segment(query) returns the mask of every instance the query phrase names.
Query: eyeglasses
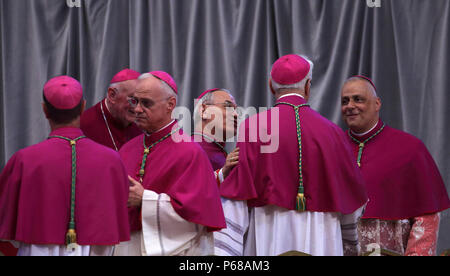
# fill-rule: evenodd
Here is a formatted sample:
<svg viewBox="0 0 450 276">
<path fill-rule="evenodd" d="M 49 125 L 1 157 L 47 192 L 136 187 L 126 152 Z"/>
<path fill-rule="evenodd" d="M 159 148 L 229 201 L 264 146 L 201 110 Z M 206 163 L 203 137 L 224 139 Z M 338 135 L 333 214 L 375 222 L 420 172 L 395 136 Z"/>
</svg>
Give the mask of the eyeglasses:
<svg viewBox="0 0 450 276">
<path fill-rule="evenodd" d="M 237 105 L 231 102 L 224 102 L 222 103 L 205 103 L 205 105 L 221 105 L 226 108 L 233 108 L 231 109 L 236 110 L 237 106 Z"/>
<path fill-rule="evenodd" d="M 141 104 L 141 107 L 148 108 L 150 108 L 154 103 L 154 102 L 148 99 L 141 99 L 134 97 L 127 97 L 127 100 L 130 105 L 132 108 L 136 108 L 139 103 Z"/>
<path fill-rule="evenodd" d="M 132 108 L 136 108 L 139 103 L 141 106 L 142 107 L 148 109 L 152 107 L 155 103 L 163 101 L 168 100 L 170 97 L 157 101 L 156 102 L 150 99 L 133 97 L 127 97 L 127 100 L 130 105 Z"/>
</svg>

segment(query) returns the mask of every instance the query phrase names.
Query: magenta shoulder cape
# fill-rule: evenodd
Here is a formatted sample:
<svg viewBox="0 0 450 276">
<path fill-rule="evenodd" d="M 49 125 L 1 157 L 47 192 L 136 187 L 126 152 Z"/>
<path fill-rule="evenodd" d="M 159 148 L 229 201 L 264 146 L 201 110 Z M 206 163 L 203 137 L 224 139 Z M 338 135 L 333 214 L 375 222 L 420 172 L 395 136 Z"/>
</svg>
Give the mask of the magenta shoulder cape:
<svg viewBox="0 0 450 276">
<path fill-rule="evenodd" d="M 199 138 L 195 133 L 192 137 L 192 140 L 198 139 L 202 139 L 198 143 L 203 150 L 204 150 L 208 157 L 212 166 L 214 171 L 215 171 L 222 168 L 225 164 L 227 155 L 219 146 L 212 142 L 208 141 L 202 137 Z"/>
<path fill-rule="evenodd" d="M 52 138 L 19 151 L 11 158 L 0 175 L 0 239 L 18 241 L 30 244 L 64 244 L 70 216 L 71 174 L 71 147 L 68 141 Z M 77 240 L 79 245 L 113 245 L 129 239 L 129 229 L 127 225 L 127 211 L 128 183 L 125 169 L 121 161 L 118 153 L 85 138 L 78 141 L 76 148 L 77 152 L 76 205 L 75 211 Z M 79 128 L 62 128 L 52 132 L 49 136 L 58 135 L 72 139 L 84 135 Z"/>
<path fill-rule="evenodd" d="M 114 119 L 106 107 L 105 100 L 103 100 L 87 110 L 81 115 L 80 127 L 85 135 L 96 142 L 115 150 L 115 148 L 112 139 L 105 122 L 101 108 L 103 105 L 103 109 L 107 122 L 116 145 L 119 150 L 126 142 L 143 133 L 134 123 L 126 128 L 121 127 L 119 123 Z"/>
<path fill-rule="evenodd" d="M 250 132 L 257 133 L 258 126 L 264 131 L 266 126 L 257 124 L 267 120 L 267 133 L 271 133 L 279 138 L 279 149 L 273 153 L 261 153 L 261 145 L 267 145 L 271 142 L 263 143 L 260 138 L 255 142 L 238 142 L 236 146 L 240 148 L 239 163 L 220 187 L 222 196 L 236 200 L 247 200 L 249 206 L 257 206 L 274 205 L 291 210 L 295 210 L 295 200 L 299 183 L 299 155 L 296 124 L 294 110 L 291 106 L 281 105 L 249 118 L 241 124 L 239 135 L 239 141 L 249 141 Z M 306 210 L 316 212 L 339 212 L 345 214 L 352 213 L 367 202 L 367 197 L 362 177 L 356 165 L 344 133 L 341 129 L 308 107 L 301 107 L 300 112 L 300 117 L 302 133 L 302 163 L 306 203 Z M 276 102 L 288 102 L 295 105 L 305 104 L 305 100 L 297 96 L 288 96 Z M 270 123 L 272 118 L 276 120 L 274 109 L 279 109 L 279 120 L 276 121 L 279 127 L 278 136 Z"/>
<path fill-rule="evenodd" d="M 393 128 L 386 126 L 379 134 L 366 143 L 363 152 L 361 162 L 361 169 L 368 191 L 369 201 L 363 218 L 376 218 L 386 220 L 394 220 L 405 219 L 442 211 L 450 207 L 450 201 L 443 180 L 433 159 L 423 143 L 414 136 Z M 380 120 L 376 127 L 371 132 L 360 138 L 354 135 L 354 138 L 362 142 L 382 128 L 384 122 Z M 358 154 L 358 144 L 347 135 L 348 141 L 353 148 L 354 157 Z"/>
<path fill-rule="evenodd" d="M 197 143 L 191 141 L 191 137 L 184 135 L 181 129 L 176 135 L 185 141 L 176 142 L 170 137 L 159 143 L 151 149 L 146 163 L 143 184 L 144 188 L 159 193 L 164 193 L 170 196 L 173 208 L 181 217 L 190 222 L 202 225 L 213 231 L 226 227 L 219 191 L 214 178 L 213 170 L 207 156 Z M 139 181 L 139 172 L 144 152 L 143 141 L 145 133 L 131 140 L 119 151 L 129 175 Z M 131 231 L 137 231 L 142 229 L 140 208 L 130 208 L 129 212 Z M 179 124 L 175 122 L 168 127 L 159 132 L 146 137 L 146 145 L 149 146 L 177 128 Z"/>
</svg>

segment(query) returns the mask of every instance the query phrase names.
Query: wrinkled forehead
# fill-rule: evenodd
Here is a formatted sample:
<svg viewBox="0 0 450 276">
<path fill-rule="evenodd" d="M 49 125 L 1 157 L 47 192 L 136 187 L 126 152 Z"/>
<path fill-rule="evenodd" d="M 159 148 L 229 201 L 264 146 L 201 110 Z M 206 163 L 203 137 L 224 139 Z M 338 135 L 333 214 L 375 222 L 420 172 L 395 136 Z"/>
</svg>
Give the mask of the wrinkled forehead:
<svg viewBox="0 0 450 276">
<path fill-rule="evenodd" d="M 163 95 L 163 91 L 162 84 L 160 80 L 152 76 L 147 78 L 138 80 L 137 81 L 135 88 L 135 96 L 140 97 L 148 97 L 146 98 L 154 97 L 158 97 L 162 95 Z"/>
<path fill-rule="evenodd" d="M 216 90 L 218 91 L 214 91 L 212 95 L 213 95 L 213 101 L 217 103 L 227 102 L 235 103 L 235 101 L 234 97 L 227 92 L 222 90 Z"/>
<path fill-rule="evenodd" d="M 132 93 L 135 91 L 137 83 L 137 80 L 128 80 L 126 81 L 125 81 L 113 84 L 112 86 L 117 88 L 120 91 L 118 92 Z"/>
<path fill-rule="evenodd" d="M 352 79 L 354 80 L 347 81 L 343 86 L 341 92 L 341 97 L 349 97 L 359 95 L 357 96 L 362 96 L 366 97 L 375 96 L 375 93 L 372 91 L 373 89 L 369 82 L 366 81 L 361 79 Z"/>
</svg>

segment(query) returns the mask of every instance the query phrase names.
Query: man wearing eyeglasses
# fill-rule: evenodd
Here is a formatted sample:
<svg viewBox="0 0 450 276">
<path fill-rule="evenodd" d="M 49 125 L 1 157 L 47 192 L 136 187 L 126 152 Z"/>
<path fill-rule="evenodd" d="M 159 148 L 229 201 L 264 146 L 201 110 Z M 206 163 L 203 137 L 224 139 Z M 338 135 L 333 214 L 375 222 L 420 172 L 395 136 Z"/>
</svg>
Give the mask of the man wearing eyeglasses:
<svg viewBox="0 0 450 276">
<path fill-rule="evenodd" d="M 178 91 L 175 81 L 168 73 L 160 71 L 154 71 L 143 75 L 139 78 L 134 95 L 128 98 L 129 102 L 134 108 L 136 116 L 136 123 L 145 133 L 133 139 L 121 148 L 120 154 L 129 175 L 130 189 L 128 202 L 131 233 L 131 241 L 116 247 L 115 255 L 213 255 L 213 237 L 211 232 L 219 230 L 226 226 L 220 199 L 219 191 L 214 179 L 211 165 L 206 155 L 199 145 L 192 142 L 190 137 L 184 134 L 177 121 L 172 119 L 171 115 L 177 103 Z"/>
<path fill-rule="evenodd" d="M 101 101 L 94 106 L 84 112 L 81 118 L 81 128 L 87 137 L 101 144 L 118 151 L 127 142 L 143 132 L 134 124 L 135 115 L 127 100 L 127 98 L 133 94 L 140 73 L 130 69 L 124 69 L 117 73 L 111 80 L 107 93 L 106 98 Z"/>
<path fill-rule="evenodd" d="M 194 111 L 194 124 L 195 130 L 193 134 L 193 140 L 199 144 L 207 154 L 215 173 L 218 183 L 222 182 L 228 175 L 232 168 L 238 163 L 239 157 L 239 149 L 237 148 L 228 154 L 225 148 L 225 142 L 231 138 L 235 137 L 237 132 L 238 115 L 236 111 L 237 106 L 234 98 L 228 90 L 216 88 L 205 91 L 197 98 L 197 102 Z"/>
</svg>

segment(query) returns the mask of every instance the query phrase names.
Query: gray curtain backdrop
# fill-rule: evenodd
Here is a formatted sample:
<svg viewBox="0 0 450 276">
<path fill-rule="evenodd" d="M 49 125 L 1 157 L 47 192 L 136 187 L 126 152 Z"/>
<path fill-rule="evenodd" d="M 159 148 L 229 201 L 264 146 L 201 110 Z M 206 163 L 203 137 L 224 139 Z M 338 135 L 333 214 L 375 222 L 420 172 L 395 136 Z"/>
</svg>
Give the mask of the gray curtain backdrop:
<svg viewBox="0 0 450 276">
<path fill-rule="evenodd" d="M 242 107 L 270 106 L 274 103 L 267 86 L 271 64 L 282 55 L 292 53 L 307 54 L 315 63 L 311 101 L 312 107 L 331 120 L 343 126 L 340 115 L 340 87 L 346 78 L 355 74 L 365 74 L 373 78 L 383 102 L 382 117 L 390 126 L 409 132 L 424 141 L 437 163 L 448 189 L 450 182 L 449 110 L 450 100 L 448 93 L 450 70 L 450 0 L 381 0 L 380 8 L 369 8 L 364 0 L 99 0 L 68 1 L 81 5 L 70 8 L 65 0 L 0 0 L 0 168 L 17 150 L 44 140 L 50 131 L 41 110 L 42 87 L 48 79 L 57 75 L 67 74 L 81 80 L 89 107 L 104 97 L 108 83 L 114 74 L 126 66 L 139 71 L 164 70 L 173 75 L 179 87 L 179 104 L 192 110 L 194 98 L 207 88 L 222 87 L 230 89 Z M 450 216 L 448 211 L 442 214 L 442 219 L 438 252 L 450 247 Z"/>
</svg>

